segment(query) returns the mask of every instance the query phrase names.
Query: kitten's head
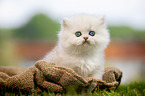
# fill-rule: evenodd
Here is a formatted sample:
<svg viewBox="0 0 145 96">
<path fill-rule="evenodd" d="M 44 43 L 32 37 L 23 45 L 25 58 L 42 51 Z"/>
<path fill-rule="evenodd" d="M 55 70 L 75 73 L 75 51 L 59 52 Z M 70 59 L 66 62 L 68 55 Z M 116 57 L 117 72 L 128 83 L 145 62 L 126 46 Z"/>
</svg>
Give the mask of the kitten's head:
<svg viewBox="0 0 145 96">
<path fill-rule="evenodd" d="M 59 41 L 60 45 L 61 45 L 65 48 L 73 47 L 90 48 L 95 48 L 102 49 L 104 50 L 109 42 L 109 33 L 104 22 L 104 18 L 102 17 L 97 17 L 89 15 L 76 15 L 69 18 L 64 18 L 62 23 L 62 27 L 60 32 L 59 35 Z"/>
</svg>

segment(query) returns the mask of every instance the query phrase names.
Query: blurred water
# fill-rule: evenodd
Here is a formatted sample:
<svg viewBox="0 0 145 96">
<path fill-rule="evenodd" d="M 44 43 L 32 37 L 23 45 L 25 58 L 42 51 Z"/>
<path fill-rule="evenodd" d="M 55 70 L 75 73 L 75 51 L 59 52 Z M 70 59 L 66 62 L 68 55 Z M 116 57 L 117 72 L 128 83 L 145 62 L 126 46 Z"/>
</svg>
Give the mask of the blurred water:
<svg viewBox="0 0 145 96">
<path fill-rule="evenodd" d="M 19 66 L 26 68 L 28 68 L 32 66 L 36 63 L 36 61 L 32 61 L 25 60 L 21 61 L 21 65 Z"/>
<path fill-rule="evenodd" d="M 143 60 L 113 60 L 108 62 L 110 62 L 110 65 L 108 66 L 112 66 L 115 67 L 119 69 L 123 72 L 123 75 L 121 84 L 128 84 L 132 82 L 138 82 L 143 80 L 144 82 L 145 80 L 145 62 L 144 64 Z"/>
</svg>

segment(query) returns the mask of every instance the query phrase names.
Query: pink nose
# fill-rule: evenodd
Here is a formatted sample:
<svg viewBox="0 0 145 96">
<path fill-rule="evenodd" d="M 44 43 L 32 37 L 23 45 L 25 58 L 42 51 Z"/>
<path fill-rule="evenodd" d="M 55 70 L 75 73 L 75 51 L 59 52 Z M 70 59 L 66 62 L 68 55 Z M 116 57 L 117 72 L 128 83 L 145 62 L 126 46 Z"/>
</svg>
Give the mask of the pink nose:
<svg viewBox="0 0 145 96">
<path fill-rule="evenodd" d="M 87 38 L 89 37 L 84 37 L 85 40 L 89 39 Z"/>
</svg>

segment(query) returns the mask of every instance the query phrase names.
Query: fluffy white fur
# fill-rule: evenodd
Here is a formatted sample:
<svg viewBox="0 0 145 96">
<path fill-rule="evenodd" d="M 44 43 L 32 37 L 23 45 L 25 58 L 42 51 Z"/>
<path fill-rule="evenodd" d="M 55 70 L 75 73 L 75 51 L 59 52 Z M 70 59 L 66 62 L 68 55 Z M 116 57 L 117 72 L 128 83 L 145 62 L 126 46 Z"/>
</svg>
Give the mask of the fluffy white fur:
<svg viewBox="0 0 145 96">
<path fill-rule="evenodd" d="M 72 68 L 75 72 L 79 74 L 85 78 L 90 77 L 94 77 L 100 79 L 102 79 L 102 77 L 104 70 L 104 50 L 108 44 L 110 40 L 109 35 L 109 33 L 104 22 L 104 18 L 102 17 L 95 17 L 95 16 L 80 14 L 82 15 L 76 15 L 69 18 L 64 18 L 62 23 L 62 27 L 61 30 L 58 35 L 59 39 L 57 44 L 55 48 L 42 59 L 45 60 L 48 62 L 52 62 L 56 64 L 56 65 L 68 67 L 68 68 Z M 79 37 L 76 37 L 75 33 L 78 31 L 79 31 L 83 34 Z M 89 35 L 89 31 L 93 31 L 95 32 L 95 36 L 91 36 Z M 84 37 L 88 37 L 87 43 L 84 43 Z"/>
</svg>

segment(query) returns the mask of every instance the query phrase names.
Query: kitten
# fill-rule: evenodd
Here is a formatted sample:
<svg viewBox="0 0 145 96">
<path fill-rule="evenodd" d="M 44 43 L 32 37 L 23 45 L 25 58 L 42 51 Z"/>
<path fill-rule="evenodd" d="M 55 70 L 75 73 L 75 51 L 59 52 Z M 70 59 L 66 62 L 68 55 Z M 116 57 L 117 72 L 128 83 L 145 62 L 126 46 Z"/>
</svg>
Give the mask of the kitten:
<svg viewBox="0 0 145 96">
<path fill-rule="evenodd" d="M 110 40 L 110 38 L 109 33 L 104 22 L 104 18 L 102 17 L 95 17 L 95 16 L 80 14 L 82 15 L 76 15 L 69 18 L 65 18 L 63 19 L 61 31 L 59 32 L 58 37 L 59 37 L 58 42 L 55 48 L 42 59 L 48 62 L 52 62 L 56 64 L 56 65 L 63 66 L 70 68 L 71 68 L 77 73 L 85 78 L 90 77 L 99 78 L 97 79 L 102 79 L 102 77 L 104 70 L 104 50 L 107 46 Z"/>
</svg>

